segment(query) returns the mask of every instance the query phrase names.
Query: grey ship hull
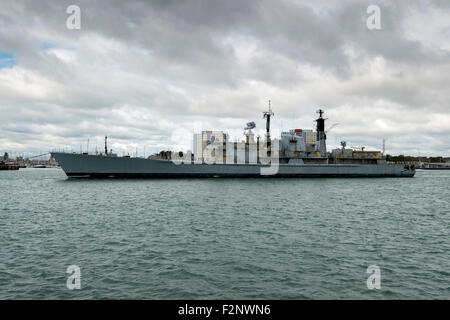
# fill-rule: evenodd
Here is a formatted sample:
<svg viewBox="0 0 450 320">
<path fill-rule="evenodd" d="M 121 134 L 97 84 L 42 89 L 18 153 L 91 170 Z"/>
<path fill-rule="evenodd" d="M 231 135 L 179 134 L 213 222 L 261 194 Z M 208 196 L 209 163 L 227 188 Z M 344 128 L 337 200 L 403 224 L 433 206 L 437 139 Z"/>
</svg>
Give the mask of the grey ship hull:
<svg viewBox="0 0 450 320">
<path fill-rule="evenodd" d="M 189 178 L 208 177 L 413 177 L 415 173 L 414 168 L 398 164 L 291 164 L 280 164 L 276 174 L 272 175 L 261 175 L 261 169 L 269 167 L 258 164 L 176 164 L 172 161 L 138 158 L 101 156 L 54 152 L 50 153 L 60 165 L 68 177 L 113 178 L 176 178 L 185 177 Z"/>
</svg>

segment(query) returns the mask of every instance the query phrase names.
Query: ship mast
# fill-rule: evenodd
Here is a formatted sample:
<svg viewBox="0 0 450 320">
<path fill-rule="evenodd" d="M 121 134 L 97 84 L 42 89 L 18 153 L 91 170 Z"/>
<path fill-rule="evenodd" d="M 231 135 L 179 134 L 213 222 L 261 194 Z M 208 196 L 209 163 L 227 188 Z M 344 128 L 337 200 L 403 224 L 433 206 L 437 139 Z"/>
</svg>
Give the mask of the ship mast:
<svg viewBox="0 0 450 320">
<path fill-rule="evenodd" d="M 267 119 L 266 120 L 266 132 L 267 150 L 267 154 L 270 158 L 271 154 L 271 148 L 270 129 L 270 120 L 271 116 L 274 116 L 274 114 L 271 109 L 271 102 L 269 99 L 269 110 L 265 112 L 263 112 L 263 118 Z"/>
<path fill-rule="evenodd" d="M 107 140 L 107 136 L 105 136 L 105 155 L 108 155 Z"/>
<path fill-rule="evenodd" d="M 326 119 L 322 117 L 322 116 L 324 112 L 321 108 L 316 112 L 319 114 L 319 118 L 315 120 L 317 123 L 316 129 L 317 133 L 317 145 L 318 143 L 317 150 L 320 152 L 321 156 L 326 156 L 326 138 L 325 125 L 325 121 Z"/>
</svg>

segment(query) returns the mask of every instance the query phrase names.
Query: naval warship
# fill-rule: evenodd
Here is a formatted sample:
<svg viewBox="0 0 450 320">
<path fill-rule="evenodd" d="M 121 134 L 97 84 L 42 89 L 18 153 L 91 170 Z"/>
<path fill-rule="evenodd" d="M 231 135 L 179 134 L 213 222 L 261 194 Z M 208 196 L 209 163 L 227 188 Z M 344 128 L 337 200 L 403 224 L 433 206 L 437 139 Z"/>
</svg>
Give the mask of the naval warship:
<svg viewBox="0 0 450 320">
<path fill-rule="evenodd" d="M 104 153 L 96 154 L 81 153 L 51 152 L 51 154 L 60 165 L 68 177 L 111 178 L 158 178 L 249 177 L 413 177 L 415 173 L 415 166 L 407 164 L 389 163 L 381 151 L 354 150 L 346 147 L 346 142 L 341 142 L 341 147 L 327 153 L 324 111 L 320 109 L 316 121 L 316 131 L 297 129 L 282 133 L 280 139 L 271 139 L 270 130 L 270 119 L 274 114 L 269 106 L 269 111 L 263 112 L 263 117 L 266 121 L 266 130 L 265 139 L 255 138 L 252 129 L 256 127 L 254 122 L 249 122 L 244 130 L 245 142 L 228 142 L 227 134 L 221 133 L 213 135 L 206 131 L 199 135 L 194 152 L 165 152 L 146 158 L 119 156 L 108 149 L 106 136 Z"/>
</svg>

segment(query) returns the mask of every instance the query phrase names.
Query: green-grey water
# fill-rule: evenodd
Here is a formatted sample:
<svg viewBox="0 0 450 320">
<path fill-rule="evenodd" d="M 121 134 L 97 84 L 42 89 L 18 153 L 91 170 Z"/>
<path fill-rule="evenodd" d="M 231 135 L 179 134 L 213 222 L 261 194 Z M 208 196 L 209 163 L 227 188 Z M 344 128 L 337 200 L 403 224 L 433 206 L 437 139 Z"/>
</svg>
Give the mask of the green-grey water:
<svg viewBox="0 0 450 320">
<path fill-rule="evenodd" d="M 0 299 L 241 299 L 423 299 L 450 298 L 450 249 L 449 228 L 450 171 L 419 171 L 414 178 L 344 179 L 209 179 L 101 180 L 68 179 L 60 169 L 22 169 L 0 172 Z M 81 269 L 81 290 L 69 290 L 66 286 L 68 265 L 78 265 Z M 381 274 L 381 289 L 368 290 L 366 281 L 369 276 L 366 271 L 370 265 L 380 266 Z"/>
</svg>

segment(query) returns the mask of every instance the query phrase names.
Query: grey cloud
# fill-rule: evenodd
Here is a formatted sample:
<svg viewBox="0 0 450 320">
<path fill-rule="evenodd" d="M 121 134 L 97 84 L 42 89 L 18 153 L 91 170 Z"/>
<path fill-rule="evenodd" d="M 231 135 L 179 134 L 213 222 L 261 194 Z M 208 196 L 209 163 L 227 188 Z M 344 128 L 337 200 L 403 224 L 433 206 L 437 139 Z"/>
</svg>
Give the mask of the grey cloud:
<svg viewBox="0 0 450 320">
<path fill-rule="evenodd" d="M 407 137 L 413 136 L 426 144 L 431 153 L 449 153 L 448 146 L 438 141 L 448 139 L 448 132 L 440 127 L 440 133 L 425 131 L 415 132 L 414 125 L 422 119 L 422 114 L 447 114 L 450 94 L 446 88 L 449 79 L 450 61 L 449 52 L 442 48 L 426 46 L 420 40 L 407 37 L 405 26 L 412 14 L 418 14 L 425 25 L 428 11 L 435 8 L 444 18 L 449 16 L 449 7 L 446 1 L 379 1 L 382 12 L 382 30 L 370 31 L 365 27 L 366 9 L 372 1 L 251 1 L 77 1 L 82 10 L 82 30 L 69 30 L 65 27 L 66 9 L 74 1 L 1 1 L 0 26 L 0 50 L 15 54 L 19 64 L 9 71 L 0 68 L 0 151 L 22 144 L 21 150 L 34 148 L 43 149 L 67 144 L 72 138 L 74 146 L 89 136 L 99 139 L 105 134 L 116 136 L 117 142 L 121 146 L 143 143 L 161 147 L 169 146 L 177 129 L 191 132 L 194 121 L 201 122 L 213 127 L 236 122 L 232 129 L 241 128 L 239 121 L 260 119 L 269 98 L 273 100 L 277 119 L 286 124 L 311 127 L 315 109 L 321 105 L 343 125 L 334 133 L 364 139 L 375 147 L 380 136 L 394 134 L 379 123 L 389 123 L 393 116 L 401 122 L 394 151 L 413 150 Z M 437 43 L 448 36 L 448 26 L 433 33 Z M 358 124 L 358 119 L 365 117 L 364 108 L 381 111 L 370 113 L 370 119 Z M 44 43 L 53 43 L 54 47 L 44 48 Z M 384 62 L 378 66 L 374 61 L 381 58 Z M 190 147 L 181 141 L 177 147 Z M 398 115 L 382 110 L 397 110 Z"/>
</svg>

